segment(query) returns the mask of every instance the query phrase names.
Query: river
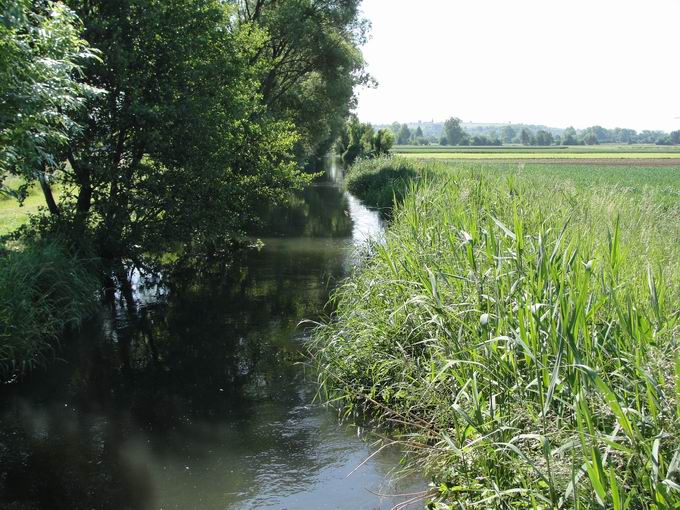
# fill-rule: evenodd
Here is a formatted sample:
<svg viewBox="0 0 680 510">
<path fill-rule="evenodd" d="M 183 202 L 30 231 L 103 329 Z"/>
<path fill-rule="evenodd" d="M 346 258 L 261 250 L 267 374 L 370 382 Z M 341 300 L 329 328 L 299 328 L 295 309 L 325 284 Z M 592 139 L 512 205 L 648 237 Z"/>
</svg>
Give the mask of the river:
<svg viewBox="0 0 680 510">
<path fill-rule="evenodd" d="M 342 169 L 332 161 L 324 178 L 272 213 L 257 235 L 264 245 L 244 252 L 228 267 L 197 271 L 182 278 L 134 278 L 135 305 L 127 307 L 122 298 L 64 341 L 57 360 L 20 383 L 0 386 L 0 507 L 11 509 L 113 509 L 118 510 L 223 509 L 389 509 L 405 498 L 378 496 L 422 489 L 422 481 L 388 482 L 399 461 L 399 452 L 385 450 L 349 474 L 376 450 L 356 427 L 339 422 L 337 414 L 314 401 L 316 388 L 305 360 L 305 329 L 298 322 L 326 315 L 329 292 L 356 262 L 358 246 L 383 231 L 379 215 L 342 190 Z"/>
</svg>

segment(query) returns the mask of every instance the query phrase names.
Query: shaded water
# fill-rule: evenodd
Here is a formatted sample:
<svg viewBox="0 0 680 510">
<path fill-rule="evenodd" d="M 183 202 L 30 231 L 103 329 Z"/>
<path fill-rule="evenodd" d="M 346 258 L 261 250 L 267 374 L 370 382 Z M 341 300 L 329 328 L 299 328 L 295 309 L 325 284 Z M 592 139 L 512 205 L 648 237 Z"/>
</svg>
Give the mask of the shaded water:
<svg viewBox="0 0 680 510">
<path fill-rule="evenodd" d="M 230 268 L 159 281 L 136 279 L 136 306 L 127 309 L 122 301 L 64 344 L 61 361 L 22 384 L 0 387 L 0 504 L 1 508 L 90 509 L 390 509 L 401 498 L 381 498 L 374 493 L 410 492 L 409 484 L 391 488 L 385 478 L 399 461 L 398 452 L 384 452 L 372 458 L 353 475 L 346 476 L 373 452 L 354 427 L 339 424 L 335 414 L 313 403 L 315 389 L 303 366 L 304 333 L 297 322 L 321 315 L 331 288 L 354 264 L 357 245 L 381 231 L 380 217 L 340 189 L 340 170 L 331 165 L 327 177 L 275 212 L 259 234 L 265 247 L 242 254 Z"/>
</svg>

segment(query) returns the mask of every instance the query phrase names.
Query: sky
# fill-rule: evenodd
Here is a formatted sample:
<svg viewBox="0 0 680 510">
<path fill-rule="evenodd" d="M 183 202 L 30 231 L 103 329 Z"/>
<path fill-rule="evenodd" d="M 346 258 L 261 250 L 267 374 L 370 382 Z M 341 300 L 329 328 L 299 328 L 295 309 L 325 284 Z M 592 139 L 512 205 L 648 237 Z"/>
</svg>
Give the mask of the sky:
<svg viewBox="0 0 680 510">
<path fill-rule="evenodd" d="M 358 116 L 361 120 L 381 124 L 394 122 L 441 121 L 454 115 L 467 122 L 527 123 L 582 128 L 594 125 L 671 131 L 680 128 L 680 0 L 417 0 L 363 0 L 364 15 L 372 22 L 370 39 L 363 49 L 369 72 L 378 82 L 378 88 L 359 90 Z"/>
</svg>

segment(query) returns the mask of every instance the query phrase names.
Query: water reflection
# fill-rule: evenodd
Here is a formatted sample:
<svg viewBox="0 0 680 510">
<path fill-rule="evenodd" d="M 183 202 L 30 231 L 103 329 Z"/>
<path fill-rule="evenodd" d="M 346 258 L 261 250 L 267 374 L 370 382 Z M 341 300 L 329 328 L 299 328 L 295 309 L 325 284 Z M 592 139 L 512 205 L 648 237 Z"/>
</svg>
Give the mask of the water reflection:
<svg viewBox="0 0 680 510">
<path fill-rule="evenodd" d="M 384 486 L 384 476 L 398 463 L 397 451 L 375 457 L 350 478 L 345 477 L 372 452 L 351 427 L 339 425 L 334 415 L 313 403 L 314 387 L 305 377 L 301 354 L 304 332 L 297 327 L 299 320 L 320 315 L 333 285 L 352 265 L 354 246 L 381 231 L 380 218 L 338 187 L 341 172 L 331 166 L 328 178 L 292 199 L 289 205 L 272 211 L 267 223 L 253 232 L 264 241 L 264 248 L 243 253 L 228 269 L 218 267 L 208 271 L 135 279 L 135 307 L 126 307 L 122 301 L 63 344 L 62 361 L 18 386 L 0 388 L 0 501 L 4 508 L 27 509 L 278 509 L 357 509 L 390 508 L 397 500 L 381 500 L 368 491 L 395 491 Z"/>
</svg>

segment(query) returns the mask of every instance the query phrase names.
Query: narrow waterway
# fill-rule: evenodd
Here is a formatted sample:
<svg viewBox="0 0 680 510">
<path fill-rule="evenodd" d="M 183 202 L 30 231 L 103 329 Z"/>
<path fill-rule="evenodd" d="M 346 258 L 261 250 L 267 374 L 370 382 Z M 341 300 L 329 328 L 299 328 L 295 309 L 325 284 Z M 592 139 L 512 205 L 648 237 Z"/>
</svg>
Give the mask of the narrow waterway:
<svg viewBox="0 0 680 510">
<path fill-rule="evenodd" d="M 267 223 L 257 234 L 264 246 L 245 252 L 227 268 L 202 269 L 181 278 L 135 278 L 135 306 L 126 306 L 122 299 L 76 335 L 64 340 L 59 361 L 20 384 L 4 384 L 0 391 L 0 509 L 157 509 L 388 509 L 403 499 L 378 495 L 413 491 L 414 482 L 388 483 L 390 473 L 399 463 L 398 451 L 382 451 L 349 476 L 374 450 L 352 425 L 339 423 L 336 414 L 314 402 L 315 386 L 305 367 L 303 319 L 314 319 L 330 311 L 324 308 L 330 291 L 356 261 L 357 247 L 383 230 L 379 216 L 341 189 L 342 169 L 330 163 L 326 177 L 271 214 Z"/>
</svg>

